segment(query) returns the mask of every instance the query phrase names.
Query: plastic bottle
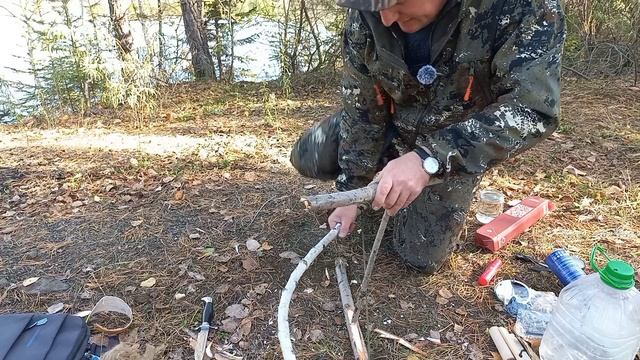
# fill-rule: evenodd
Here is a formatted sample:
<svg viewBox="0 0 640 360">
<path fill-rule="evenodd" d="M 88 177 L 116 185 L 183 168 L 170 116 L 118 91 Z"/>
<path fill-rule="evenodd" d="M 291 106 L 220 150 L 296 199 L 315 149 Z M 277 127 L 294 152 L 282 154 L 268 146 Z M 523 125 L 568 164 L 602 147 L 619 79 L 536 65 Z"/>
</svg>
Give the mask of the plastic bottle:
<svg viewBox="0 0 640 360">
<path fill-rule="evenodd" d="M 589 360 L 593 359 L 610 360 L 633 360 L 640 347 L 640 293 L 635 287 L 635 273 L 632 265 L 620 260 L 611 260 L 601 246 L 595 246 L 591 255 L 591 266 L 597 273 L 578 278 L 562 290 L 553 311 L 551 320 L 543 336 L 540 348 L 540 359 L 545 360 Z M 604 268 L 598 268 L 595 258 L 597 252 L 602 253 L 609 261 Z"/>
</svg>

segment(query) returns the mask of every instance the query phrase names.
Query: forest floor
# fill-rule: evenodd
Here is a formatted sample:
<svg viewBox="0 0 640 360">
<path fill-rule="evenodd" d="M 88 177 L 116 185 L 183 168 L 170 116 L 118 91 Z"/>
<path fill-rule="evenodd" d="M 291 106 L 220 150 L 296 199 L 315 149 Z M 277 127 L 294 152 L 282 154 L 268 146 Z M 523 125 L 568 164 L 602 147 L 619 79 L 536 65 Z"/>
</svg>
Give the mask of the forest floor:
<svg viewBox="0 0 640 360">
<path fill-rule="evenodd" d="M 192 359 L 185 330 L 200 324 L 202 296 L 214 297 L 216 326 L 209 339 L 246 359 L 280 359 L 276 313 L 281 290 L 295 266 L 282 252 L 292 251 L 302 256 L 326 234 L 326 214 L 304 210 L 298 199 L 303 195 L 330 192 L 333 184 L 301 178 L 288 163 L 289 148 L 304 129 L 333 112 L 339 102 L 336 85 L 310 80 L 286 98 L 277 90 L 264 85 L 195 83 L 172 87 L 163 92 L 157 116 L 141 130 L 131 126 L 126 113 L 106 112 L 84 119 L 64 118 L 56 127 L 0 126 L 0 313 L 44 310 L 61 301 L 69 314 L 89 309 L 104 295 L 120 296 L 133 308 L 134 320 L 124 341 L 163 347 L 156 359 Z M 496 278 L 520 280 L 537 290 L 559 292 L 560 285 L 552 273 L 532 271 L 531 266 L 512 257 L 522 252 L 542 260 L 552 249 L 563 246 L 586 260 L 594 243 L 602 243 L 613 257 L 623 258 L 640 269 L 640 92 L 626 81 L 587 82 L 570 78 L 563 83 L 563 122 L 557 133 L 532 150 L 489 171 L 480 186 L 500 189 L 509 201 L 535 194 L 554 201 L 556 210 L 495 255 L 474 246 L 473 235 L 478 226 L 471 211 L 458 249 L 439 273 L 426 277 L 404 266 L 394 254 L 383 251 L 378 258 L 370 286 L 371 300 L 361 319 L 373 359 L 407 359 L 411 352 L 391 341 L 377 337 L 374 327 L 416 342 L 432 359 L 492 359 L 494 348 L 486 331 L 492 325 L 512 326 L 514 322 L 500 307 L 490 287 L 478 287 L 476 280 L 488 262 L 498 255 L 504 262 Z M 352 357 L 333 269 L 336 256 L 347 258 L 349 275 L 359 283 L 377 225 L 375 216 L 348 239 L 333 242 L 304 275 L 291 305 L 290 320 L 299 359 L 344 359 Z M 33 295 L 29 288 L 51 282 L 68 286 L 67 290 Z M 418 340 L 423 337 L 440 334 L 442 345 Z M 39 276 L 35 285 L 23 287 L 23 280 Z M 140 284 L 153 276 L 156 285 L 145 287 Z"/>
</svg>

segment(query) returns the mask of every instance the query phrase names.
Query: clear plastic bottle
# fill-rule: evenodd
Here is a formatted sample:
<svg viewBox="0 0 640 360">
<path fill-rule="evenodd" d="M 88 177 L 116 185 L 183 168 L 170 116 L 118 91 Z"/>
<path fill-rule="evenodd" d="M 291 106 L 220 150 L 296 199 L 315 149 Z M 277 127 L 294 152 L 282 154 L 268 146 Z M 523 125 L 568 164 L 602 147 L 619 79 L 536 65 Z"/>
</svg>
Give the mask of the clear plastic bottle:
<svg viewBox="0 0 640 360">
<path fill-rule="evenodd" d="M 624 261 L 609 259 L 603 248 L 595 246 L 591 255 L 591 267 L 598 272 L 577 279 L 562 290 L 553 310 L 552 318 L 543 336 L 540 348 L 540 360 L 633 360 L 640 347 L 640 293 L 635 287 L 635 275 L 633 267 Z M 609 261 L 603 269 L 598 268 L 595 259 L 596 252 L 601 252 Z"/>
</svg>

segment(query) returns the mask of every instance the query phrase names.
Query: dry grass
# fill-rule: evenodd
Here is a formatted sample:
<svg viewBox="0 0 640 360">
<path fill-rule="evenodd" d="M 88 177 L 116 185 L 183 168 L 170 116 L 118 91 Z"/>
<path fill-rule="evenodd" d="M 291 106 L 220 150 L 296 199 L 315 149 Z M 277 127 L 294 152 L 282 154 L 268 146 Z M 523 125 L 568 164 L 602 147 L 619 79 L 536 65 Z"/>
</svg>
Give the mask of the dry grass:
<svg viewBox="0 0 640 360">
<path fill-rule="evenodd" d="M 200 314 L 199 297 L 212 293 L 216 307 L 216 322 L 223 320 L 226 306 L 244 301 L 250 312 L 251 330 L 232 346 L 248 359 L 279 359 L 275 320 L 279 293 L 294 265 L 277 255 L 289 249 L 304 254 L 327 231 L 319 228 L 326 216 L 303 211 L 297 200 L 305 193 L 330 191 L 332 185 L 300 178 L 290 168 L 275 160 L 273 155 L 285 153 L 299 133 L 312 122 L 329 114 L 338 100 L 332 87 L 300 89 L 287 101 L 273 88 L 242 85 L 219 89 L 204 83 L 166 90 L 160 113 L 147 133 L 205 138 L 217 134 L 256 136 L 255 151 L 234 151 L 156 155 L 132 150 L 118 151 L 67 149 L 50 144 L 46 146 L 3 147 L 0 174 L 0 277 L 15 283 L 33 276 L 61 278 L 71 286 L 69 292 L 47 295 L 29 295 L 19 289 L 9 291 L 0 305 L 0 313 L 19 311 L 43 311 L 54 302 L 63 301 L 71 312 L 88 309 L 104 294 L 120 296 L 134 308 L 135 342 L 167 347 L 163 359 L 191 358 L 183 329 L 197 325 Z M 536 194 L 553 200 L 559 208 L 498 254 L 505 262 L 498 277 L 520 279 L 538 290 L 559 291 L 560 286 L 550 273 L 536 273 L 511 256 L 519 251 L 542 259 L 553 247 L 566 247 L 586 259 L 594 242 L 604 243 L 612 255 L 626 259 L 640 269 L 640 94 L 621 83 L 594 83 L 567 81 L 563 92 L 563 123 L 558 133 L 537 148 L 492 170 L 482 183 L 502 190 L 509 200 Z M 380 340 L 372 330 L 377 327 L 402 337 L 410 333 L 428 337 L 430 330 L 440 331 L 443 345 L 421 344 L 431 358 L 467 358 L 474 347 L 489 358 L 493 347 L 485 330 L 492 325 L 511 325 L 514 321 L 498 310 L 491 289 L 478 287 L 475 282 L 483 267 L 495 256 L 479 249 L 471 242 L 476 226 L 470 218 L 461 247 L 437 276 L 424 277 L 403 266 L 393 254 L 381 252 L 370 286 L 371 302 L 361 319 L 375 359 L 406 359 L 409 351 L 388 340 Z M 375 214 L 369 221 L 361 221 L 362 233 L 331 245 L 301 281 L 291 309 L 292 328 L 301 338 L 295 342 L 300 359 L 341 359 L 351 357 L 341 311 L 323 311 L 323 303 L 339 301 L 332 261 L 339 255 L 350 260 L 349 277 L 361 279 L 366 256 L 377 227 Z M 107 131 L 146 135 L 116 120 L 122 114 L 106 113 L 82 122 Z M 247 251 L 244 243 L 250 237 L 274 247 L 258 254 Z M 444 287 L 454 295 L 446 305 L 436 304 L 435 298 Z M 76 118 L 57 131 L 77 136 Z M 322 329 L 324 338 L 313 343 L 306 335 L 311 330 Z M 219 344 L 229 340 L 232 334 L 217 330 L 213 337 Z M 25 128 L 2 128 L 3 135 L 20 136 Z M 153 276 L 158 284 L 148 289 L 139 287 L 141 281 Z M 587 175 L 577 176 L 562 171 L 570 164 Z M 173 298 L 178 292 L 188 295 L 180 301 Z M 205 276 L 205 281 L 195 279 L 189 272 Z M 325 287 L 325 269 L 332 281 Z M 462 333 L 454 332 L 455 323 L 463 327 Z M 305 184 L 316 184 L 316 188 L 305 190 Z M 264 293 L 255 290 L 266 286 Z"/>
</svg>

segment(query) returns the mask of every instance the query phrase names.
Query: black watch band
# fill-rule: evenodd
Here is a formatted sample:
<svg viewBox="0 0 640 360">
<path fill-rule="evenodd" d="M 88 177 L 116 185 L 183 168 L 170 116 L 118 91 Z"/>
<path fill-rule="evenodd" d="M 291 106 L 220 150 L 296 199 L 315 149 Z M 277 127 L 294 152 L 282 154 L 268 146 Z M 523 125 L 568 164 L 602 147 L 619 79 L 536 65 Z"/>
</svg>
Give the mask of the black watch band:
<svg viewBox="0 0 640 360">
<path fill-rule="evenodd" d="M 420 157 L 423 161 L 427 159 L 427 158 L 431 156 L 421 147 L 420 146 L 416 146 L 414 150 Z"/>
</svg>

